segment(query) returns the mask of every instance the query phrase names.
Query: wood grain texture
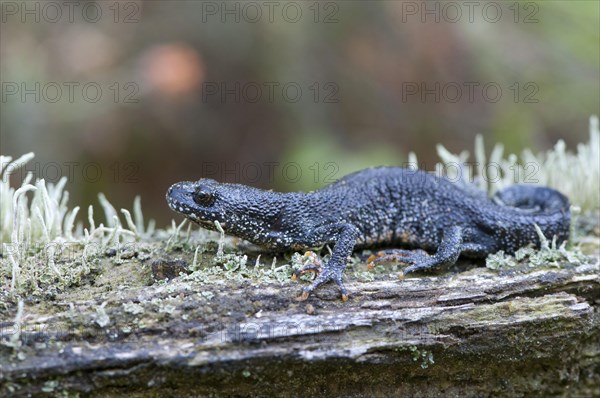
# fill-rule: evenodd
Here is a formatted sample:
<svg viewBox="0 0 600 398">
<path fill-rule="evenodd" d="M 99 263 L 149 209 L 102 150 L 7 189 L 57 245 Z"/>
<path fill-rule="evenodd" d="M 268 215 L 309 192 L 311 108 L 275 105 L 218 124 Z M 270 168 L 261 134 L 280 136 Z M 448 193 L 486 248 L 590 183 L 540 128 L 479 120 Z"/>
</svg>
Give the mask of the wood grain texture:
<svg viewBox="0 0 600 398">
<path fill-rule="evenodd" d="M 306 303 L 293 300 L 300 287 L 232 281 L 217 285 L 177 281 L 109 292 L 99 282 L 93 289 L 95 300 L 78 302 L 72 297 L 52 305 L 28 304 L 21 339 L 25 344 L 17 351 L 4 347 L 0 349 L 0 396 L 19 396 L 67 393 L 98 397 L 126 394 L 130 396 L 397 396 L 446 397 L 517 396 L 600 396 L 600 264 L 596 264 L 500 273 L 477 267 L 461 273 L 348 283 L 352 296 L 348 302 L 342 304 L 333 285 L 318 291 Z M 13 326 L 11 322 L 2 323 L 5 337 Z M 99 304 L 103 302 L 108 321 L 103 322 Z M 132 272 L 123 264 L 123 274 Z"/>
</svg>

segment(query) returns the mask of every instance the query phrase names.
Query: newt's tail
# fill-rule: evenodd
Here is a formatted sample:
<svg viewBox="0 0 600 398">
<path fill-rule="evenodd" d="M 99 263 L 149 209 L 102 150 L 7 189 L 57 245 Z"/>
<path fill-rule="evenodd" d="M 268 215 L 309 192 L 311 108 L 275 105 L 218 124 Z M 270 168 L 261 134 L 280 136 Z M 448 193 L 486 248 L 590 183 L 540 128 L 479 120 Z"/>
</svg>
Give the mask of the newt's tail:
<svg viewBox="0 0 600 398">
<path fill-rule="evenodd" d="M 508 187 L 496 193 L 492 199 L 497 204 L 517 208 L 527 212 L 536 213 L 552 213 L 556 211 L 568 211 L 570 206 L 568 198 L 556 190 L 547 187 L 533 186 L 520 184 Z"/>
<path fill-rule="evenodd" d="M 547 238 L 551 239 L 555 235 L 559 242 L 568 239 L 571 219 L 570 214 L 570 202 L 566 196 L 554 189 L 546 187 L 534 186 L 518 184 L 506 188 L 496 193 L 492 199 L 497 205 L 510 207 L 516 210 L 523 216 L 522 221 L 528 224 L 537 224 Z"/>
</svg>

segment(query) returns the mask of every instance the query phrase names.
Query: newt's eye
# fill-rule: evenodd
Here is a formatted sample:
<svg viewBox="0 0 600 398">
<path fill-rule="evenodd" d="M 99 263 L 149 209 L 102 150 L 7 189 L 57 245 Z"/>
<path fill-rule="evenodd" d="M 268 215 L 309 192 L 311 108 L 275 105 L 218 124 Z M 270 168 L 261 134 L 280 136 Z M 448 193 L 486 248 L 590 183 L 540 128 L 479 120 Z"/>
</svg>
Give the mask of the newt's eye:
<svg viewBox="0 0 600 398">
<path fill-rule="evenodd" d="M 192 195 L 194 202 L 201 206 L 208 207 L 206 206 L 211 206 L 215 201 L 215 197 L 211 192 L 203 191 L 199 189 L 196 189 Z"/>
</svg>

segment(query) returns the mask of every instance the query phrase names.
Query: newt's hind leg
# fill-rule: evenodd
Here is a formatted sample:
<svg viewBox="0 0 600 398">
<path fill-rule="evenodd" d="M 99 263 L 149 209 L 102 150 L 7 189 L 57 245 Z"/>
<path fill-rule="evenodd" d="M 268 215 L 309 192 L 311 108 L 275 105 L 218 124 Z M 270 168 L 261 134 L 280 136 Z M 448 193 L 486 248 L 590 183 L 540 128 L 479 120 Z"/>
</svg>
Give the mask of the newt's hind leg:
<svg viewBox="0 0 600 398">
<path fill-rule="evenodd" d="M 431 255 L 427 255 L 424 251 L 420 250 L 416 251 L 402 250 L 398 250 L 389 255 L 383 255 L 370 260 L 369 266 L 391 260 L 395 260 L 401 263 L 412 264 L 402 270 L 401 277 L 408 273 L 419 271 L 428 270 L 442 266 L 454 264 L 460 255 L 462 248 L 462 228 L 455 226 L 445 232 L 442 240 L 435 254 Z"/>
</svg>

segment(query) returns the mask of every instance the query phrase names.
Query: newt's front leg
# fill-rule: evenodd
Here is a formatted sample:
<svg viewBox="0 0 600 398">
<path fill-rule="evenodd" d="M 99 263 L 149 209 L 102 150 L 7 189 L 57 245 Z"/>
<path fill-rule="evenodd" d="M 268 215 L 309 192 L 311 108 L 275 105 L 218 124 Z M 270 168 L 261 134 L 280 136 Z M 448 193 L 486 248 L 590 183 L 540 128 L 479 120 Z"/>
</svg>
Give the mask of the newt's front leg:
<svg viewBox="0 0 600 398">
<path fill-rule="evenodd" d="M 336 283 L 340 289 L 342 300 L 345 301 L 349 298 L 347 291 L 343 284 L 343 274 L 349 257 L 352 253 L 358 234 L 357 228 L 349 224 L 337 224 L 332 226 L 322 227 L 313 232 L 313 243 L 334 243 L 334 247 L 332 255 L 329 261 L 324 266 L 319 267 L 320 264 L 310 263 L 300 269 L 295 271 L 293 276 L 294 278 L 305 272 L 316 272 L 317 276 L 310 286 L 304 288 L 299 300 L 306 300 L 315 289 L 326 282 L 332 281 Z"/>
</svg>

